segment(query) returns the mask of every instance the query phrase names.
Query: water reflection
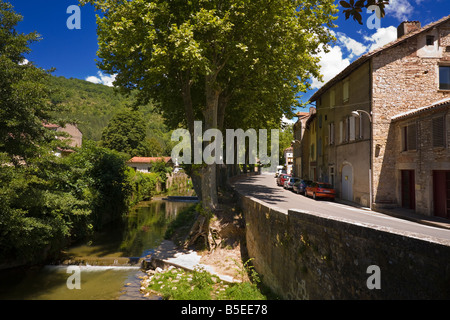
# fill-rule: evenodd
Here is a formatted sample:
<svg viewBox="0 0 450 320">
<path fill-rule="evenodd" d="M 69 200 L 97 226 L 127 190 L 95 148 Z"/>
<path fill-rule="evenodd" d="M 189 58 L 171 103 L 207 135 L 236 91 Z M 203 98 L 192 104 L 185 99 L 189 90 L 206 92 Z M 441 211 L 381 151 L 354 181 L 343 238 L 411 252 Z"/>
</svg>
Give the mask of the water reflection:
<svg viewBox="0 0 450 320">
<path fill-rule="evenodd" d="M 81 289 L 68 289 L 66 282 L 70 274 L 67 273 L 67 265 L 61 265 L 27 268 L 21 268 L 5 271 L 0 271 L 0 299 L 16 299 L 75 300 L 79 299 L 88 300 L 102 300 L 126 298 L 131 299 L 137 299 L 142 298 L 139 293 L 139 265 L 128 265 L 155 248 L 161 243 L 168 225 L 182 209 L 192 205 L 192 203 L 158 201 L 142 203 L 128 214 L 120 223 L 112 224 L 96 235 L 70 248 L 65 252 L 64 263 L 79 264 L 81 269 Z M 129 256 L 136 258 L 130 260 Z"/>
</svg>

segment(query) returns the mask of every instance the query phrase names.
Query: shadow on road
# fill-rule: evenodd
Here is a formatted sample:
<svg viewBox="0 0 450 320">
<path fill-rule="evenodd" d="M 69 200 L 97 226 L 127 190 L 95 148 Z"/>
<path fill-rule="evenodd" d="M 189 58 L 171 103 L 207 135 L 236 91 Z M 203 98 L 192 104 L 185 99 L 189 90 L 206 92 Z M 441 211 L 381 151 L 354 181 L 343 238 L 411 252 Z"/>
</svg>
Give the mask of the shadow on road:
<svg viewBox="0 0 450 320">
<path fill-rule="evenodd" d="M 236 183 L 236 187 L 240 192 L 252 197 L 259 199 L 273 205 L 278 205 L 280 201 L 287 200 L 287 198 L 283 195 L 282 191 L 285 190 L 281 187 L 273 187 L 265 185 L 258 184 L 258 176 L 252 176 L 247 178 Z"/>
</svg>

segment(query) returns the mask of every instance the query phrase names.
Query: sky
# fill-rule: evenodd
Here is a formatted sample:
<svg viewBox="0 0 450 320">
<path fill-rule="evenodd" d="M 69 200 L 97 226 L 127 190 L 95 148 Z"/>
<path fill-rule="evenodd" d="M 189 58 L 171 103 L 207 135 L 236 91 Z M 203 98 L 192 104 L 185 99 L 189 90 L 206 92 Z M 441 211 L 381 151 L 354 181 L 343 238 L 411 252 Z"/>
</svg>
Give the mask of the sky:
<svg viewBox="0 0 450 320">
<path fill-rule="evenodd" d="M 22 33 L 27 33 L 35 31 L 41 35 L 41 41 L 31 44 L 32 52 L 26 56 L 27 60 L 31 61 L 37 66 L 44 69 L 56 68 L 52 75 L 80 79 L 112 86 L 114 75 L 103 74 L 97 67 L 96 62 L 98 48 L 96 30 L 96 13 L 90 5 L 79 7 L 79 20 L 73 20 L 77 12 L 72 10 L 70 6 L 78 6 L 78 0 L 9 0 L 13 5 L 15 11 L 23 16 L 23 21 L 15 28 Z M 303 94 L 300 100 L 306 103 L 311 96 L 325 83 L 336 75 L 360 56 L 395 39 L 397 26 L 404 20 L 418 20 L 424 26 L 450 14 L 450 0 L 390 0 L 390 4 L 386 8 L 386 17 L 379 19 L 379 25 L 375 25 L 374 12 L 363 12 L 362 26 L 351 18 L 347 21 L 340 10 L 336 23 L 337 27 L 332 29 L 337 40 L 330 44 L 330 52 L 320 54 L 321 60 L 320 65 L 324 83 L 312 79 L 312 89 Z M 74 25 L 74 21 L 81 21 L 79 26 Z M 297 111 L 305 111 L 305 108 Z"/>
</svg>

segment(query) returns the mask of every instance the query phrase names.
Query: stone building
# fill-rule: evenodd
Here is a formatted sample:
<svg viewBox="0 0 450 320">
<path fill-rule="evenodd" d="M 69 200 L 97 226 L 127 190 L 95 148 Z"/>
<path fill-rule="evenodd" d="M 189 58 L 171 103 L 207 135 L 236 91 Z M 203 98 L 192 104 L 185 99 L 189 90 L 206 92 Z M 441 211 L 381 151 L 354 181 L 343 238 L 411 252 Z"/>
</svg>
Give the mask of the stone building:
<svg viewBox="0 0 450 320">
<path fill-rule="evenodd" d="M 422 117 L 434 112 L 435 108 L 426 109 L 427 106 L 440 105 L 438 102 L 450 97 L 450 15 L 422 28 L 418 21 L 404 22 L 398 27 L 398 37 L 395 41 L 361 56 L 316 92 L 310 100 L 316 103 L 317 133 L 315 137 L 311 135 L 316 145 L 316 179 L 333 183 L 340 198 L 373 208 L 397 207 L 402 205 L 402 175 L 404 175 L 403 187 L 406 183 L 406 173 L 402 173 L 406 164 L 400 165 L 401 157 L 398 146 L 400 132 L 397 126 L 410 119 Z M 413 170 L 417 171 L 414 178 L 425 177 L 426 183 L 412 181 L 410 185 L 414 190 L 416 204 L 407 206 L 426 215 L 433 215 L 435 204 L 433 185 L 433 174 L 437 179 L 444 180 L 441 175 L 433 171 L 449 171 L 448 164 L 448 136 L 449 124 L 448 111 L 442 111 L 441 105 L 438 109 L 443 113 L 445 137 L 445 145 L 438 158 L 433 151 L 428 159 L 418 157 L 416 161 L 441 162 L 435 167 L 429 165 L 420 167 L 417 163 Z M 422 107 L 429 111 L 416 113 Z M 404 118 L 398 115 L 410 113 L 412 114 Z M 426 121 L 416 120 L 425 126 Z"/>
<path fill-rule="evenodd" d="M 424 107 L 409 111 L 392 117 L 392 125 L 395 136 L 394 143 L 395 147 L 394 152 L 396 158 L 395 179 L 399 185 L 395 191 L 402 207 L 415 210 L 419 213 L 426 215 L 434 215 L 450 219 L 450 97 Z"/>
<path fill-rule="evenodd" d="M 153 163 L 162 161 L 167 165 L 173 166 L 172 158 L 170 157 L 133 157 L 126 162 L 127 165 L 135 170 L 143 173 L 147 173 L 151 172 L 151 169 L 153 165 Z"/>
<path fill-rule="evenodd" d="M 74 152 L 73 148 L 81 148 L 82 144 L 83 134 L 78 128 L 76 124 L 67 124 L 63 127 L 56 124 L 48 123 L 44 123 L 43 126 L 49 130 L 55 131 L 55 138 L 62 140 L 67 144 L 68 148 L 58 148 L 58 150 L 54 153 L 59 156 L 63 156 Z M 63 132 L 66 136 L 58 135 Z"/>
<path fill-rule="evenodd" d="M 292 144 L 293 148 L 293 174 L 295 177 L 299 177 L 303 179 L 309 179 L 310 175 L 314 177 L 315 159 L 315 155 L 311 156 L 311 149 L 314 149 L 315 143 L 311 138 L 315 133 L 315 122 L 316 108 L 310 108 L 309 113 L 304 113 L 302 112 L 297 114 L 298 118 L 297 122 L 294 124 L 293 128 L 294 140 Z"/>
</svg>

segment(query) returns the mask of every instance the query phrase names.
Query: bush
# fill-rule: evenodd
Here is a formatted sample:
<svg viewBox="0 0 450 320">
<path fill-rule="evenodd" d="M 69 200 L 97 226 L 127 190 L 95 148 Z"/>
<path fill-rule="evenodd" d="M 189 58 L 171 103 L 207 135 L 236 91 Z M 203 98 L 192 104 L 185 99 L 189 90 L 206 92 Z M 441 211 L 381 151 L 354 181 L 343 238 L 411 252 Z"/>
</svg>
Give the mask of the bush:
<svg viewBox="0 0 450 320">
<path fill-rule="evenodd" d="M 203 268 L 197 267 L 194 271 L 190 272 L 179 269 L 170 269 L 160 273 L 156 273 L 146 281 L 148 289 L 161 295 L 165 300 L 264 300 L 267 298 L 258 290 L 257 285 L 249 282 L 235 283 L 225 283 L 218 277 L 204 270 Z"/>
<path fill-rule="evenodd" d="M 156 186 L 159 181 L 159 176 L 155 173 L 142 173 L 131 168 L 128 168 L 126 172 L 127 176 L 127 181 L 130 185 L 131 189 L 131 196 L 129 200 L 129 205 L 131 206 L 135 205 L 141 201 L 145 201 L 150 200 L 156 191 Z"/>
</svg>

